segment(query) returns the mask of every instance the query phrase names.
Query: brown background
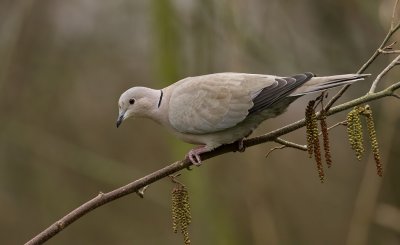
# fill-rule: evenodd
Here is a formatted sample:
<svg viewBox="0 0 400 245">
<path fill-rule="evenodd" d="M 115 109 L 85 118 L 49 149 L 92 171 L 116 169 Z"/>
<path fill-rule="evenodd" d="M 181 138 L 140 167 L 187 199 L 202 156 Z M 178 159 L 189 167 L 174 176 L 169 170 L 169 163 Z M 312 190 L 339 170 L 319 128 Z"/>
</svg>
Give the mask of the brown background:
<svg viewBox="0 0 400 245">
<path fill-rule="evenodd" d="M 147 1 L 131 0 L 103 1 L 87 0 L 19 0 L 14 1 L 0 0 L 0 244 L 21 244 L 71 210 L 102 191 L 109 191 L 183 157 L 191 146 L 179 142 L 157 125 L 144 120 L 128 120 L 117 130 L 115 126 L 118 96 L 127 88 L 138 85 L 160 88 L 187 76 L 226 71 L 288 75 L 308 71 L 324 75 L 356 72 L 378 46 L 388 29 L 393 1 L 321 0 L 284 1 L 278 0 L 203 0 L 157 0 Z M 314 162 L 303 152 L 292 149 L 276 151 L 266 159 L 265 154 L 275 145 L 270 143 L 251 148 L 242 154 L 233 153 L 214 158 L 192 172 L 184 171 L 181 179 L 189 188 L 193 219 L 190 230 L 193 244 L 400 244 L 399 219 L 394 218 L 400 213 L 399 151 L 400 137 L 399 102 L 391 97 L 378 102 L 372 102 L 385 170 L 384 178 L 377 177 L 369 148 L 362 162 L 357 161 L 347 142 L 345 128 L 331 130 L 331 138 L 334 166 L 328 170 L 326 183 L 320 185 Z M 172 233 L 170 215 L 170 181 L 162 180 L 149 188 L 144 199 L 131 195 L 100 208 L 79 220 L 54 238 L 47 244 L 182 244 L 181 236 Z M 262 124 L 255 136 L 302 118 L 306 102 L 313 96 L 296 101 L 286 114 Z M 367 92 L 372 79 L 354 85 L 341 101 L 362 95 Z M 389 55 L 379 58 L 368 71 L 376 75 L 390 60 Z M 304 128 L 285 137 L 304 145 Z M 387 84 L 398 80 L 398 69 L 384 80 Z M 329 124 L 343 120 L 346 114 L 342 113 L 328 119 Z"/>
</svg>

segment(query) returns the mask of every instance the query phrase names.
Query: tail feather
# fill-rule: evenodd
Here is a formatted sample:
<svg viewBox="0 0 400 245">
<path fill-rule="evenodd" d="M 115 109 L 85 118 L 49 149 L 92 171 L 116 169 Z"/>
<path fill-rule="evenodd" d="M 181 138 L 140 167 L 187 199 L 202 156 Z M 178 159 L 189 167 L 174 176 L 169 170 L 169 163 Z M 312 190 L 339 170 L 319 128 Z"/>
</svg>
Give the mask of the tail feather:
<svg viewBox="0 0 400 245">
<path fill-rule="evenodd" d="M 296 89 L 290 96 L 299 96 L 307 94 L 312 93 L 323 91 L 327 89 L 343 85 L 350 84 L 357 81 L 364 80 L 365 77 L 370 76 L 370 74 L 347 74 L 343 75 L 339 75 L 323 77 L 314 77 L 307 82 L 302 86 Z"/>
</svg>

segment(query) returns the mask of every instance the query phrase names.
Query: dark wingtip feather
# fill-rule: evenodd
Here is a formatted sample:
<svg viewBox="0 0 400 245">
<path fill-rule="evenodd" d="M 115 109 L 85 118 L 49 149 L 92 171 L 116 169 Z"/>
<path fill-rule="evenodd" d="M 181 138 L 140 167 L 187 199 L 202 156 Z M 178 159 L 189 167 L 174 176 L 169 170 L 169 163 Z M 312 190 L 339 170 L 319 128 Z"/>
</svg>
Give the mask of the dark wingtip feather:
<svg viewBox="0 0 400 245">
<path fill-rule="evenodd" d="M 344 75 L 340 75 L 328 77 L 324 77 L 327 78 L 333 78 L 329 81 L 325 82 L 317 85 L 313 87 L 306 91 L 304 91 L 300 93 L 292 94 L 292 96 L 299 96 L 311 93 L 313 93 L 326 90 L 327 89 L 332 88 L 343 85 L 350 84 L 357 81 L 363 80 L 367 77 L 371 75 L 372 74 L 348 74 Z"/>
<path fill-rule="evenodd" d="M 254 105 L 249 111 L 249 115 L 256 112 L 261 111 L 275 103 L 280 100 L 285 98 L 292 92 L 297 88 L 301 86 L 312 78 L 314 74 L 310 72 L 308 72 L 301 74 L 297 74 L 290 77 L 284 77 L 276 78 L 276 86 L 268 86 L 263 89 L 253 100 Z"/>
</svg>

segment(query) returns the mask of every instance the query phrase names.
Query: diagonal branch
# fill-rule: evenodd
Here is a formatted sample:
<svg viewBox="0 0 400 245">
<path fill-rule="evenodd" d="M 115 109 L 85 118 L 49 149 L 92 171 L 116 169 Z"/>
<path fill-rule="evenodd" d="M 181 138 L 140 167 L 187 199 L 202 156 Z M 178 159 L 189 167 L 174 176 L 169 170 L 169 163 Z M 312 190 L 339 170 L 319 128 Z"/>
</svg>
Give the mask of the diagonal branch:
<svg viewBox="0 0 400 245">
<path fill-rule="evenodd" d="M 378 51 L 381 53 L 384 54 L 400 54 L 400 50 L 390 50 L 382 49 Z"/>
<path fill-rule="evenodd" d="M 399 95 L 395 93 L 393 93 L 392 96 L 398 99 L 400 99 L 400 95 Z"/>
<path fill-rule="evenodd" d="M 273 141 L 282 145 L 278 146 L 277 146 L 270 149 L 265 156 L 266 158 L 274 151 L 279 149 L 283 149 L 287 147 L 293 148 L 304 151 L 307 151 L 307 147 L 306 145 L 302 145 L 292 142 L 285 140 L 281 138 L 277 138 L 273 140 Z"/>
<path fill-rule="evenodd" d="M 390 28 L 392 29 L 395 29 L 396 13 L 399 1 L 400 0 L 396 0 L 396 1 L 393 8 L 391 20 L 391 24 Z M 400 23 L 396 24 L 399 25 L 400 25 Z"/>
<path fill-rule="evenodd" d="M 277 146 L 270 149 L 265 156 L 265 158 L 268 158 L 270 154 L 274 151 L 279 149 L 283 149 L 287 147 L 286 145 L 279 145 L 281 146 Z"/>
<path fill-rule="evenodd" d="M 378 84 L 383 77 L 385 75 L 395 66 L 399 64 L 400 56 L 399 54 L 382 72 L 378 75 L 372 84 L 370 89 L 369 92 L 370 93 L 374 93 Z"/>
<path fill-rule="evenodd" d="M 142 188 L 147 186 L 172 174 L 176 173 L 191 166 L 192 164 L 187 158 L 173 163 L 165 167 L 145 176 L 126 185 L 107 193 L 101 193 L 74 210 L 53 224 L 26 243 L 26 245 L 41 244 L 48 240 L 77 220 L 86 214 L 93 210 L 110 202 L 132 193 L 138 192 Z M 351 108 L 358 105 L 385 97 L 390 97 L 394 95 L 394 91 L 400 88 L 400 82 L 398 82 L 377 93 L 368 94 L 364 96 L 345 103 L 332 108 L 326 112 L 326 117 Z M 290 133 L 305 126 L 305 118 L 298 121 L 270 132 L 264 135 L 248 139 L 243 142 L 245 147 L 249 147 L 276 140 L 280 136 Z M 237 144 L 231 144 L 222 146 L 213 151 L 200 155 L 203 161 L 223 154 L 237 150 Z M 317 113 L 317 118 L 321 117 L 320 113 Z"/>
<path fill-rule="evenodd" d="M 396 26 L 395 21 L 395 15 L 399 0 L 396 0 L 395 4 L 394 4 L 392 17 L 390 29 L 380 45 L 366 63 L 364 63 L 362 67 L 357 71 L 357 74 L 360 74 L 364 72 L 382 52 L 381 51 L 381 50 L 385 50 L 386 45 L 390 38 L 392 37 L 394 33 L 398 31 L 400 27 L 400 21 Z M 348 84 L 344 86 L 343 86 L 341 90 L 336 94 L 335 94 L 325 107 L 325 110 L 329 110 L 333 105 L 347 90 L 351 85 L 352 84 Z M 392 44 L 388 46 L 390 46 L 394 44 L 393 42 Z"/>
<path fill-rule="evenodd" d="M 306 145 L 302 145 L 285 140 L 281 138 L 278 138 L 274 139 L 275 142 L 280 144 L 285 147 L 295 148 L 296 149 L 304 151 L 307 151 L 307 147 Z"/>
</svg>

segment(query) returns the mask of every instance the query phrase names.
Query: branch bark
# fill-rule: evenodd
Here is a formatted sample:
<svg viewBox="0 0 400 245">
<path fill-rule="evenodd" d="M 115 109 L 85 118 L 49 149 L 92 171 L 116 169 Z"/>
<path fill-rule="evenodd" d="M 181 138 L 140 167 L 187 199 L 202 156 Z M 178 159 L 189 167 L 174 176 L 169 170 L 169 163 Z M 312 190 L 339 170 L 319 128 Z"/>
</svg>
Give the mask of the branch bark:
<svg viewBox="0 0 400 245">
<path fill-rule="evenodd" d="M 382 72 L 378 75 L 372 84 L 370 89 L 369 93 L 374 93 L 378 84 L 385 75 L 395 66 L 399 64 L 400 56 L 399 54 Z"/>
<path fill-rule="evenodd" d="M 305 145 L 296 144 L 296 143 L 285 140 L 281 138 L 276 138 L 274 141 L 277 143 L 281 144 L 282 146 L 287 147 L 293 148 L 304 151 L 307 151 L 307 146 Z"/>
</svg>

